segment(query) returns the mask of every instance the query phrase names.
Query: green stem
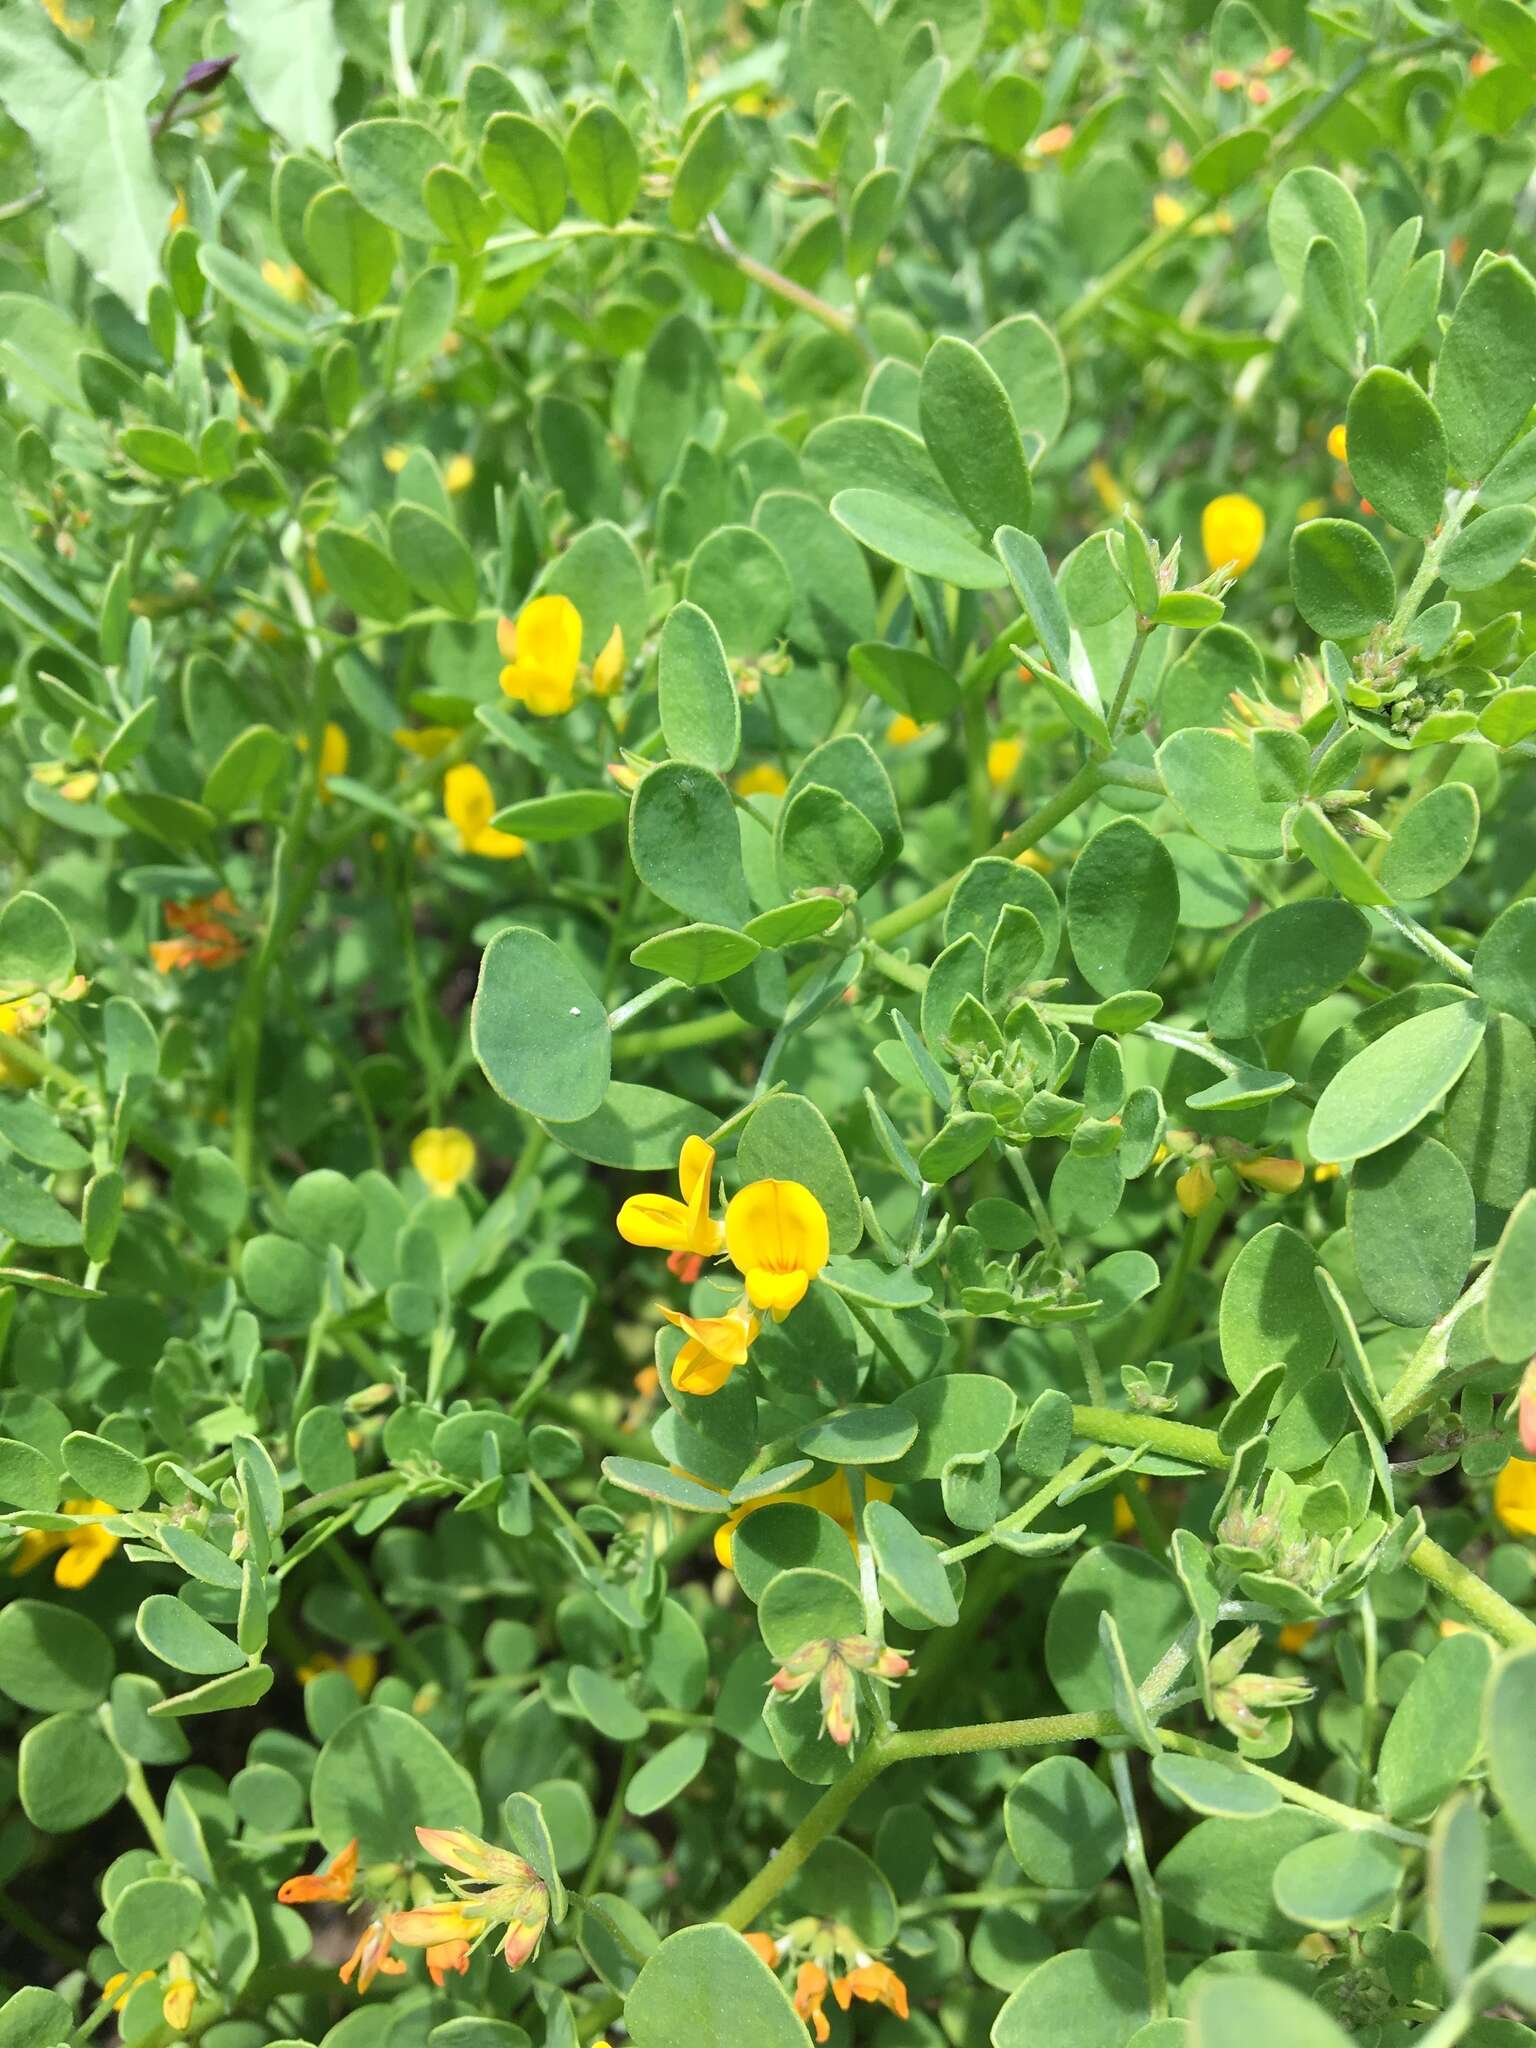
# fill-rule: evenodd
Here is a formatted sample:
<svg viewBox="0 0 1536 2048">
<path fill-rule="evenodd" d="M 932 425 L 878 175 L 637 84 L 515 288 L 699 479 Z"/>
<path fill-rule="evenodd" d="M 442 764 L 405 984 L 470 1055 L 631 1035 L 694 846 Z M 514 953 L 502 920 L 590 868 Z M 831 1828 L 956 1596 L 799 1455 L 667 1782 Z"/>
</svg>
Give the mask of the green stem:
<svg viewBox="0 0 1536 2048">
<path fill-rule="evenodd" d="M 1460 980 L 1470 984 L 1474 978 L 1472 966 L 1415 919 L 1391 905 L 1378 905 L 1377 908 L 1384 919 L 1412 944 L 1440 966 Z"/>
<path fill-rule="evenodd" d="M 727 1926 L 746 1930 L 803 1866 L 815 1848 L 839 1825 L 863 1791 L 895 1759 L 889 1752 L 893 1738 L 875 1739 L 813 1806 L 764 1867 L 743 1887 L 717 1917 Z"/>
<path fill-rule="evenodd" d="M 1148 1865 L 1127 1757 L 1123 1749 L 1109 1752 L 1110 1769 L 1120 1805 L 1126 1840 L 1124 1860 L 1137 1902 L 1151 2016 L 1155 2020 L 1168 2016 L 1168 1992 L 1162 1902 Z"/>
<path fill-rule="evenodd" d="M 1150 637 L 1150 630 L 1146 630 L 1138 623 L 1136 634 L 1126 659 L 1116 693 L 1107 720 L 1111 741 L 1116 736 L 1133 682 Z"/>
<path fill-rule="evenodd" d="M 1164 1747 L 1179 1753 L 1219 1763 L 1254 1776 L 1273 1786 L 1283 1800 L 1322 1816 L 1341 1829 L 1379 1834 L 1403 1845 L 1423 1850 L 1428 1840 L 1423 1834 L 1396 1827 L 1377 1816 L 1332 1799 L 1305 1785 L 1286 1778 L 1217 1745 L 1161 1727 L 1158 1732 Z"/>
</svg>

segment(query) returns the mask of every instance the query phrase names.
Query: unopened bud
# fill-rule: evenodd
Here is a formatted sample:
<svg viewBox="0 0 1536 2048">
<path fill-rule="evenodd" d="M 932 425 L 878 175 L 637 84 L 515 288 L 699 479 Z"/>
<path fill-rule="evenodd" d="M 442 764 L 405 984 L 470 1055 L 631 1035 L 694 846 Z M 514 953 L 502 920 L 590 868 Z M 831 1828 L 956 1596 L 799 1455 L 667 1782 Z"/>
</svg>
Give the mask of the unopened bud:
<svg viewBox="0 0 1536 2048">
<path fill-rule="evenodd" d="M 1518 1425 L 1521 1444 L 1528 1456 L 1536 1459 L 1536 1357 L 1525 1368 L 1520 1385 L 1518 1405 Z"/>
<path fill-rule="evenodd" d="M 1292 1159 L 1261 1157 L 1245 1161 L 1234 1162 L 1236 1172 L 1251 1184 L 1276 1194 L 1292 1194 L 1301 1186 L 1305 1176 L 1305 1169 L 1302 1162 Z"/>
<path fill-rule="evenodd" d="M 1198 1217 L 1209 1205 L 1216 1195 L 1216 1184 L 1209 1168 L 1203 1161 L 1198 1161 L 1177 1178 L 1175 1185 L 1176 1199 L 1185 1216 L 1191 1219 Z"/>
</svg>

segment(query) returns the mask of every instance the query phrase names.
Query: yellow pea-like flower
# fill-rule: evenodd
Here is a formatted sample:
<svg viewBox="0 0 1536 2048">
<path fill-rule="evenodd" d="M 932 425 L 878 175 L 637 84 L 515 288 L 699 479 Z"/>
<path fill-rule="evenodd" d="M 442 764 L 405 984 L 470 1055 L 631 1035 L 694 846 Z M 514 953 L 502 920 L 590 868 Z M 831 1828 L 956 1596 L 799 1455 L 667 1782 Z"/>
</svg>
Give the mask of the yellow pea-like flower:
<svg viewBox="0 0 1536 2048">
<path fill-rule="evenodd" d="M 581 616 L 568 597 L 553 594 L 536 597 L 520 611 L 515 624 L 503 618 L 498 627 L 498 645 L 506 663 L 499 676 L 502 690 L 538 717 L 560 716 L 572 708 L 583 633 Z"/>
<path fill-rule="evenodd" d="M 907 713 L 898 713 L 887 725 L 885 737 L 888 744 L 899 747 L 909 745 L 920 737 L 926 729 L 922 724 Z"/>
<path fill-rule="evenodd" d="M 476 473 L 474 461 L 468 454 L 460 452 L 451 456 L 444 467 L 443 476 L 445 488 L 450 495 L 457 495 L 468 489 L 473 482 Z"/>
<path fill-rule="evenodd" d="M 1241 493 L 1228 493 L 1207 502 L 1201 517 L 1201 541 L 1210 571 L 1226 570 L 1239 575 L 1257 558 L 1264 541 L 1266 526 L 1264 511 L 1254 500 Z"/>
<path fill-rule="evenodd" d="M 1505 1528 L 1513 1534 L 1524 1536 L 1536 1536 L 1536 1461 L 1512 1457 L 1500 1471 L 1495 1482 L 1493 1498 L 1494 1513 Z"/>
<path fill-rule="evenodd" d="M 683 1332 L 687 1340 L 674 1360 L 671 1369 L 672 1385 L 680 1392 L 703 1396 L 712 1395 L 722 1387 L 735 1369 L 745 1362 L 760 1325 L 743 1303 L 723 1316 L 696 1318 L 663 1305 L 660 1310 L 664 1319 Z"/>
<path fill-rule="evenodd" d="M 1327 450 L 1334 459 L 1342 463 L 1348 460 L 1347 431 L 1345 424 L 1341 422 L 1334 425 L 1327 436 Z"/>
<path fill-rule="evenodd" d="M 196 1984 L 192 1977 L 190 1964 L 184 1952 L 174 1950 L 167 1962 L 167 1982 L 162 2001 L 162 2014 L 166 2024 L 179 2033 L 184 2033 L 189 2026 L 196 2001 Z"/>
<path fill-rule="evenodd" d="M 508 859 L 522 856 L 527 844 L 520 836 L 495 829 L 490 822 L 498 807 L 493 791 L 484 773 L 473 763 L 459 763 L 448 769 L 444 777 L 444 813 L 458 833 L 462 850 L 489 858 Z"/>
<path fill-rule="evenodd" d="M 411 1146 L 411 1163 L 433 1196 L 450 1197 L 474 1171 L 477 1159 L 477 1150 L 471 1137 L 461 1129 L 451 1126 L 427 1128 L 416 1135 Z"/>
<path fill-rule="evenodd" d="M 638 1194 L 625 1199 L 615 1224 L 622 1239 L 633 1245 L 713 1258 L 724 1246 L 724 1230 L 711 1214 L 711 1187 L 716 1151 L 703 1139 L 692 1135 L 682 1143 L 677 1176 L 682 1199 L 659 1193 Z"/>
<path fill-rule="evenodd" d="M 739 775 L 733 785 L 737 794 L 746 798 L 756 795 L 782 796 L 788 788 L 788 781 L 783 771 L 773 764 L 764 762 L 756 764 Z"/>
<path fill-rule="evenodd" d="M 796 1181 L 765 1179 L 751 1183 L 736 1194 L 727 1207 L 725 1225 L 727 1252 L 744 1279 L 751 1306 L 781 1319 L 803 1299 L 811 1281 L 827 1263 L 830 1253 L 827 1217 L 818 1199 L 804 1186 Z"/>
</svg>

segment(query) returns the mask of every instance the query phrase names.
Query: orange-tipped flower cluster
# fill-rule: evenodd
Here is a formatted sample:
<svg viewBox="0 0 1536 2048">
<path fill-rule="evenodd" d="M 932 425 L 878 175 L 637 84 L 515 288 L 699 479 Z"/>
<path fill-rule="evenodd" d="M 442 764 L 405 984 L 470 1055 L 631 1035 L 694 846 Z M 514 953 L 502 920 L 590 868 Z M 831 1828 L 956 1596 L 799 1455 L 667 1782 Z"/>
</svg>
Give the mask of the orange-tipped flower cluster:
<svg viewBox="0 0 1536 2048">
<path fill-rule="evenodd" d="M 149 950 L 157 970 L 164 975 L 194 967 L 210 970 L 225 968 L 243 955 L 245 947 L 229 921 L 239 914 L 229 890 L 223 888 L 210 897 L 165 906 L 165 922 L 175 937 L 152 942 Z"/>
</svg>

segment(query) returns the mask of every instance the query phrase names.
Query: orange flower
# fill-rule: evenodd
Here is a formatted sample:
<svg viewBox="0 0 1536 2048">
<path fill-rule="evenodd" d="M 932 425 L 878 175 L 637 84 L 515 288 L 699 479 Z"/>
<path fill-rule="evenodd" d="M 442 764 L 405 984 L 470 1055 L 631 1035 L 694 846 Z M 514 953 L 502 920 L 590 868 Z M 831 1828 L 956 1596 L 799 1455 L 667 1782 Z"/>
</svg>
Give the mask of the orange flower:
<svg viewBox="0 0 1536 2048">
<path fill-rule="evenodd" d="M 907 1989 L 901 1979 L 883 1962 L 867 1959 L 833 1984 L 833 1989 L 838 2005 L 847 2012 L 853 1999 L 881 2004 L 902 2020 L 909 2016 Z"/>
<path fill-rule="evenodd" d="M 223 968 L 242 956 L 245 947 L 227 921 L 238 913 L 229 891 L 223 888 L 211 897 L 165 906 L 165 921 L 176 937 L 151 943 L 150 950 L 156 969 L 163 974 L 195 966 L 213 970 Z"/>
<path fill-rule="evenodd" d="M 298 1875 L 284 1882 L 277 1892 L 278 1902 L 289 1905 L 322 1901 L 344 1902 L 351 1897 L 357 1874 L 359 1847 L 358 1839 L 354 1837 L 333 1859 L 325 1872 Z"/>
<path fill-rule="evenodd" d="M 378 1974 L 405 1975 L 405 1964 L 388 1953 L 394 1936 L 391 1921 L 375 1918 L 368 1922 L 349 1957 L 338 1973 L 343 1984 L 349 1984 L 356 1973 L 359 1994 L 365 1994 Z"/>
<path fill-rule="evenodd" d="M 449 1971 L 462 1975 L 468 1970 L 470 1951 L 468 1942 L 460 1937 L 434 1944 L 425 1950 L 425 1959 L 429 1974 L 434 1984 L 441 1988 Z"/>
<path fill-rule="evenodd" d="M 822 2009 L 831 1986 L 826 1972 L 818 1963 L 808 1960 L 801 1963 L 797 1972 L 793 2003 L 795 2011 L 811 2027 L 816 2043 L 824 2043 L 830 2038 L 830 2026 Z"/>
<path fill-rule="evenodd" d="M 770 1970 L 778 1965 L 778 1947 L 773 1937 L 763 1932 L 753 1931 L 744 1933 L 743 1938 Z"/>
</svg>

